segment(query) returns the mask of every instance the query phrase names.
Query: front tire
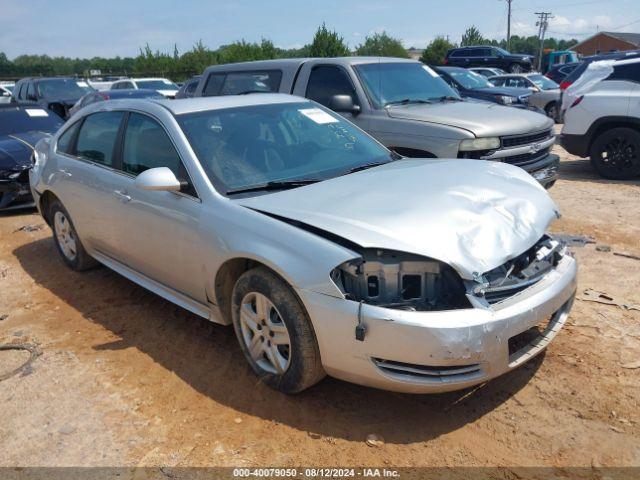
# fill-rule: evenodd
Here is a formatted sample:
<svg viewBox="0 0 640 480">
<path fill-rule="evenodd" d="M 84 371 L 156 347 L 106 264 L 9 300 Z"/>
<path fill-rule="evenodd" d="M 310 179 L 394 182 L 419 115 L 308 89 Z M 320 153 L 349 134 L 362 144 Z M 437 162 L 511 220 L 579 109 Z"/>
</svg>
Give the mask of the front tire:
<svg viewBox="0 0 640 480">
<path fill-rule="evenodd" d="M 72 269 L 78 271 L 83 271 L 95 266 L 99 263 L 89 255 L 84 248 L 79 238 L 69 215 L 66 210 L 58 200 L 54 200 L 51 204 L 49 210 L 49 217 L 51 224 L 55 245 L 64 262 Z"/>
<path fill-rule="evenodd" d="M 555 102 L 550 102 L 545 108 L 545 112 L 548 117 L 554 120 L 555 123 L 557 123 L 558 111 L 557 103 Z"/>
<path fill-rule="evenodd" d="M 273 388 L 287 394 L 297 393 L 315 384 L 325 376 L 314 331 L 306 311 L 290 287 L 280 278 L 265 267 L 257 267 L 244 273 L 237 281 L 233 291 L 233 321 L 234 329 L 242 350 L 253 370 L 264 383 Z"/>
<path fill-rule="evenodd" d="M 593 166 L 600 175 L 605 178 L 615 180 L 623 180 L 635 178 L 640 174 L 640 132 L 630 128 L 620 127 L 606 131 L 598 136 L 593 143 L 590 150 L 590 159 Z"/>
</svg>

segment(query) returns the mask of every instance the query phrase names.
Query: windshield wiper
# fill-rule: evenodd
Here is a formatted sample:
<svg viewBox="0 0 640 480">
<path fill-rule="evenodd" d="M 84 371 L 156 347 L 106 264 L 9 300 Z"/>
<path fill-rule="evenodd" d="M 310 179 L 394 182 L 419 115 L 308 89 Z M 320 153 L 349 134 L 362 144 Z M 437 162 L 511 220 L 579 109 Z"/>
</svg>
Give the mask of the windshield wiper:
<svg viewBox="0 0 640 480">
<path fill-rule="evenodd" d="M 433 100 L 441 102 L 450 101 L 462 101 L 462 99 L 458 97 L 444 95 L 436 98 L 431 99 Z"/>
<path fill-rule="evenodd" d="M 280 190 L 299 187 L 319 182 L 321 180 L 313 179 L 299 179 L 297 180 L 271 181 L 260 184 L 228 190 L 225 195 L 231 195 L 248 192 L 274 190 Z"/>
<path fill-rule="evenodd" d="M 405 99 L 393 101 L 385 102 L 384 107 L 395 105 L 419 104 L 425 104 L 432 103 L 430 100 L 405 98 Z"/>
<path fill-rule="evenodd" d="M 236 93 L 236 95 L 244 95 L 256 93 L 272 93 L 274 92 L 264 90 L 254 89 L 252 90 L 247 90 Z"/>
<path fill-rule="evenodd" d="M 365 164 L 357 166 L 349 170 L 347 174 L 349 174 L 361 171 L 390 163 L 390 161 L 387 161 L 383 162 L 378 162 Z M 397 160 L 395 157 L 394 160 L 390 160 L 392 161 Z"/>
</svg>

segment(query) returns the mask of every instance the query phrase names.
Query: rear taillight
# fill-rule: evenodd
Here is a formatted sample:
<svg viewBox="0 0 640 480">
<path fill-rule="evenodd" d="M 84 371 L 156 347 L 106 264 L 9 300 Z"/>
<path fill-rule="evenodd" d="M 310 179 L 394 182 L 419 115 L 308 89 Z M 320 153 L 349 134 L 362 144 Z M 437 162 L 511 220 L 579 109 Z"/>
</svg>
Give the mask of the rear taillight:
<svg viewBox="0 0 640 480">
<path fill-rule="evenodd" d="M 443 65 L 447 65 L 448 63 L 448 59 L 445 57 L 443 60 Z"/>
<path fill-rule="evenodd" d="M 578 105 L 583 100 L 584 96 L 584 95 L 577 97 L 573 102 L 570 107 L 571 108 L 572 108 Z"/>
<path fill-rule="evenodd" d="M 571 82 L 566 81 L 562 81 L 564 82 L 561 82 L 560 87 L 561 90 L 566 90 L 571 84 Z"/>
<path fill-rule="evenodd" d="M 100 95 L 105 101 L 110 99 L 109 95 L 105 93 L 101 93 Z"/>
<path fill-rule="evenodd" d="M 546 77 L 551 79 L 551 77 L 550 72 L 549 72 L 545 73 L 545 75 Z"/>
</svg>

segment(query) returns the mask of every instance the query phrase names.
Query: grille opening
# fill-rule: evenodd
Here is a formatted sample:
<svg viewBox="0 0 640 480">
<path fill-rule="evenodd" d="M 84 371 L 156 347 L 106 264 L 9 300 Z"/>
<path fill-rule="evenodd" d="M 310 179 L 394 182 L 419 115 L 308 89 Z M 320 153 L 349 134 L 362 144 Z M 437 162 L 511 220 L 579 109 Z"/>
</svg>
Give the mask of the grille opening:
<svg viewBox="0 0 640 480">
<path fill-rule="evenodd" d="M 420 275 L 405 275 L 402 279 L 402 299 L 407 300 L 421 298 L 422 294 L 422 279 Z"/>
<path fill-rule="evenodd" d="M 516 354 L 525 349 L 528 349 L 531 344 L 537 340 L 550 328 L 552 320 L 552 316 L 537 325 L 508 339 L 509 356 Z"/>
<path fill-rule="evenodd" d="M 377 358 L 372 358 L 373 362 L 379 369 L 388 374 L 393 375 L 409 376 L 434 381 L 466 381 L 481 374 L 481 368 L 479 364 L 460 365 L 448 366 L 433 366 L 407 363 Z"/>
<path fill-rule="evenodd" d="M 502 137 L 502 147 L 505 148 L 515 147 L 545 140 L 552 136 L 552 130 L 546 130 L 541 132 L 538 132 L 531 134 L 510 136 L 506 137 Z"/>
</svg>

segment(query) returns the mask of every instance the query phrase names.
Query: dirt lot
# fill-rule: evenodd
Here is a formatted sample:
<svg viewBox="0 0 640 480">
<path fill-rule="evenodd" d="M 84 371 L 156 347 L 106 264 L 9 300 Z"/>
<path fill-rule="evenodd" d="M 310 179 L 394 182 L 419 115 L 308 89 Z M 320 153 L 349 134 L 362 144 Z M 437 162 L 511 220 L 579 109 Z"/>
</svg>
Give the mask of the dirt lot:
<svg viewBox="0 0 640 480">
<path fill-rule="evenodd" d="M 356 466 L 360 465 L 393 466 L 591 466 L 640 465 L 640 367 L 640 315 L 640 311 L 577 300 L 565 328 L 544 355 L 521 368 L 474 390 L 431 396 L 408 396 L 359 387 L 328 378 L 303 394 L 288 398 L 257 383 L 239 351 L 232 330 L 195 317 L 102 267 L 80 275 L 64 267 L 53 246 L 50 231 L 36 213 L 22 213 L 0 215 L 0 319 L 0 343 L 37 343 L 42 353 L 25 372 L 0 382 L 0 466 L 142 465 L 193 466 Z M 551 191 L 565 216 L 553 226 L 555 231 L 593 236 L 599 245 L 610 245 L 613 251 L 640 254 L 640 182 L 607 182 L 595 176 L 588 163 L 563 154 L 562 177 Z M 574 250 L 580 264 L 579 292 L 592 287 L 628 303 L 640 304 L 640 261 L 600 251 L 592 244 Z M 0 352 L 0 376 L 27 358 L 28 352 Z M 364 441 L 370 433 L 384 438 L 384 444 L 370 448 Z M 42 228 L 31 232 L 19 228 L 34 225 Z"/>
</svg>

